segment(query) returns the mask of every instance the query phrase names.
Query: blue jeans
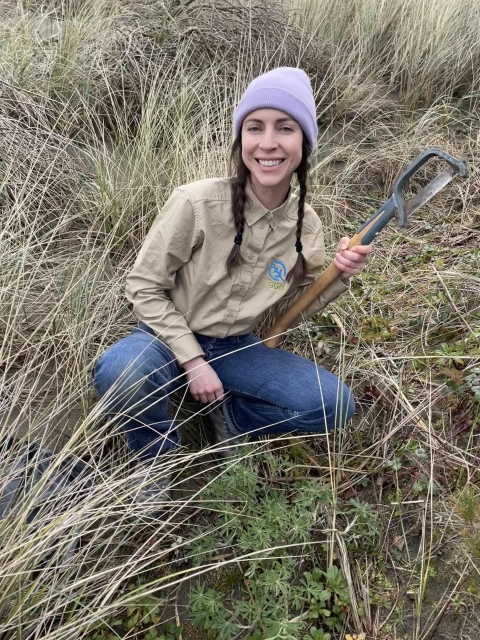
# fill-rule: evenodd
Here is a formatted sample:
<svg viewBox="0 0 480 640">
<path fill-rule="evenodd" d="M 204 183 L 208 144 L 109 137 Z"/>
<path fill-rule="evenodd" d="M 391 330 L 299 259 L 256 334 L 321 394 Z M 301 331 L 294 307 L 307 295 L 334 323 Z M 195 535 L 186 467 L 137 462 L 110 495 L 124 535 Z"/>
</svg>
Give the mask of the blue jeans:
<svg viewBox="0 0 480 640">
<path fill-rule="evenodd" d="M 343 425 L 353 416 L 355 408 L 351 391 L 336 376 L 305 358 L 285 350 L 268 348 L 253 333 L 225 339 L 194 334 L 205 353 L 205 358 L 216 372 L 222 382 L 227 398 L 222 407 L 231 435 L 249 434 L 257 436 L 275 433 L 321 433 Z M 95 367 L 94 384 L 98 394 L 103 400 L 106 412 L 116 416 L 132 451 L 143 458 L 149 458 L 176 448 L 179 443 L 178 431 L 168 414 L 168 396 L 174 392 L 187 389 L 186 378 L 173 353 L 146 324 L 140 322 L 131 334 L 117 342 L 102 355 Z"/>
</svg>

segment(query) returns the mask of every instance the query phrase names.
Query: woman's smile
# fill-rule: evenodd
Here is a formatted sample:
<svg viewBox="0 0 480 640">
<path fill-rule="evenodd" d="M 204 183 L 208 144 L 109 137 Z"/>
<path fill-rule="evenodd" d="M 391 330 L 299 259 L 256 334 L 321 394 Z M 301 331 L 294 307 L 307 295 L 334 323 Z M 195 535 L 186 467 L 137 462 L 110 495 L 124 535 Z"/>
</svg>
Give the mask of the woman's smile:
<svg viewBox="0 0 480 640">
<path fill-rule="evenodd" d="M 256 158 L 256 160 L 262 169 L 263 170 L 267 172 L 271 172 L 271 171 L 276 169 L 278 166 L 284 162 L 284 159 L 264 159 Z"/>
</svg>

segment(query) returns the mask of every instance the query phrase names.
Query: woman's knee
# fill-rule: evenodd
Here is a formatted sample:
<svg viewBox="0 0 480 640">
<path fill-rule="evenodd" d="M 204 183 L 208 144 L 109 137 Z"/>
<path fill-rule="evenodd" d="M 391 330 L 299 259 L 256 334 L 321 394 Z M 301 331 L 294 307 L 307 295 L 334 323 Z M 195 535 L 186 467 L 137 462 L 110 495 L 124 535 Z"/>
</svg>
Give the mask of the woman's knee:
<svg viewBox="0 0 480 640">
<path fill-rule="evenodd" d="M 148 376 L 148 372 L 144 372 L 142 363 L 134 364 L 128 353 L 123 352 L 114 345 L 104 353 L 95 365 L 94 372 L 93 384 L 99 396 L 103 398 L 108 392 L 117 395 L 130 386 L 136 387 L 140 382 Z"/>
<path fill-rule="evenodd" d="M 355 412 L 355 403 L 353 395 L 348 386 L 339 381 L 335 388 L 330 387 L 329 393 L 326 388 L 319 398 L 314 402 L 312 401 L 310 408 L 306 410 L 303 418 L 306 422 L 305 426 L 306 430 L 323 432 L 342 427 L 351 420 Z"/>
<path fill-rule="evenodd" d="M 115 395 L 127 390 L 134 391 L 154 379 L 157 384 L 165 383 L 169 377 L 162 360 L 144 345 L 131 343 L 124 339 L 116 343 L 103 354 L 95 365 L 93 384 L 100 398 L 110 391 Z"/>
</svg>

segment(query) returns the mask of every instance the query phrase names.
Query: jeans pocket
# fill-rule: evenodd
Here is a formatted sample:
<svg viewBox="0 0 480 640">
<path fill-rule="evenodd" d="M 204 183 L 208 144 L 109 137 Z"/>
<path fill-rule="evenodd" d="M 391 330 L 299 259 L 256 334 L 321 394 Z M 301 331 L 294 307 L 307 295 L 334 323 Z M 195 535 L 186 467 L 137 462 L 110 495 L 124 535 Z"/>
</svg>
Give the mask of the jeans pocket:
<svg viewBox="0 0 480 640">
<path fill-rule="evenodd" d="M 248 408 L 259 412 L 266 411 L 274 413 L 277 412 L 281 414 L 292 413 L 291 411 L 283 407 L 267 402 L 263 402 L 259 400 L 255 400 L 241 399 L 241 404 Z"/>
<path fill-rule="evenodd" d="M 206 342 L 202 347 L 204 351 L 205 355 L 205 359 L 207 362 L 211 360 L 217 356 L 216 350 L 213 343 L 209 342 Z"/>
</svg>

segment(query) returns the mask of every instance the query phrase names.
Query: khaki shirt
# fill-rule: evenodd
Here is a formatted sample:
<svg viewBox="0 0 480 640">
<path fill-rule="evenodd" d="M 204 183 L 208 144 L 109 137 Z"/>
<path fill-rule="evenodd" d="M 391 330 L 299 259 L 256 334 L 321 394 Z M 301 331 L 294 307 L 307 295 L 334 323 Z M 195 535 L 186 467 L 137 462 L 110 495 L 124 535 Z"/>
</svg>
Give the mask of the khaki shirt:
<svg viewBox="0 0 480 640">
<path fill-rule="evenodd" d="M 204 354 L 192 332 L 221 338 L 249 333 L 253 330 L 260 316 L 271 306 L 275 319 L 296 299 L 321 271 L 325 256 L 323 232 L 318 215 L 306 204 L 302 232 L 303 253 L 308 267 L 307 276 L 300 287 L 286 282 L 286 275 L 296 262 L 295 234 L 299 198 L 291 193 L 286 201 L 277 209 L 269 211 L 257 200 L 249 184 L 247 189 L 248 199 L 245 209 L 245 226 L 241 251 L 245 263 L 228 276 L 225 264 L 236 234 L 231 207 L 231 186 L 228 177 L 202 180 L 176 188 L 155 219 L 126 282 L 126 296 L 133 305 L 136 316 L 154 330 L 171 349 L 180 364 Z M 318 312 L 348 289 L 347 279 L 334 282 L 305 312 L 306 317 Z"/>
</svg>

